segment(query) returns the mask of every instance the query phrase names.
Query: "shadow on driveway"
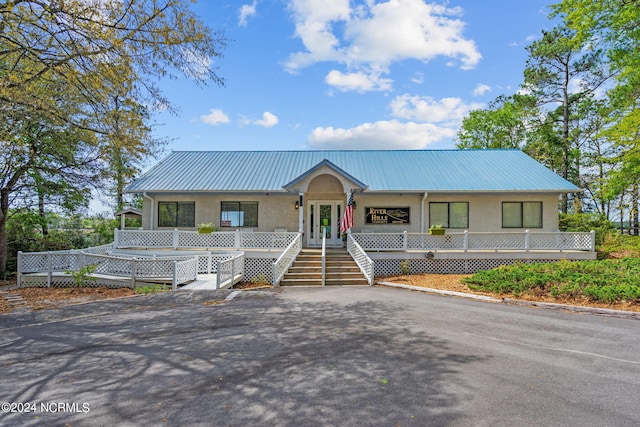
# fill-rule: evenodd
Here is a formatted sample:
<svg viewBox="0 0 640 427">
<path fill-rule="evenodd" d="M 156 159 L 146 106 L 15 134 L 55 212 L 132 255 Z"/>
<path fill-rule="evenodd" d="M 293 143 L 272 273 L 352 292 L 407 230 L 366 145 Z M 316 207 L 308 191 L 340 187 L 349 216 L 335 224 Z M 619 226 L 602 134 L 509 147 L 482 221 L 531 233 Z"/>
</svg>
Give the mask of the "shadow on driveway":
<svg viewBox="0 0 640 427">
<path fill-rule="evenodd" d="M 403 313 L 403 305 L 388 301 L 364 300 L 351 303 L 322 300 L 312 301 L 283 298 L 279 290 L 244 292 L 231 301 L 223 302 L 229 292 L 176 292 L 34 312 L 0 316 L 0 400 L 10 402 L 54 402 L 77 403 L 62 411 L 50 413 L 0 413 L 1 425 L 48 425 L 68 423 L 75 425 L 271 425 L 275 426 L 378 425 L 447 425 L 462 416 L 457 409 L 461 400 L 473 398 L 476 392 L 462 378 L 462 365 L 482 363 L 483 357 L 452 351 L 447 342 L 427 334 L 428 327 L 418 327 Z"/>
</svg>

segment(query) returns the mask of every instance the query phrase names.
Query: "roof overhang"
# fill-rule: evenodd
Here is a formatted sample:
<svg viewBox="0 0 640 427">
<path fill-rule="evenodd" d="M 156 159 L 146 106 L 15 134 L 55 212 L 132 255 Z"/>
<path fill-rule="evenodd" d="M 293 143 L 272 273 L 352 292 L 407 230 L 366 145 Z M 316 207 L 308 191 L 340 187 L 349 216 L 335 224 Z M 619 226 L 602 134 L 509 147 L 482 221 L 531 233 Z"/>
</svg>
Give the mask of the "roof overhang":
<svg viewBox="0 0 640 427">
<path fill-rule="evenodd" d="M 295 191 L 299 184 L 319 172 L 324 168 L 328 168 L 338 175 L 351 183 L 353 187 L 352 191 L 362 191 L 367 190 L 368 186 L 327 159 L 326 158 L 282 187 L 288 191 Z"/>
</svg>

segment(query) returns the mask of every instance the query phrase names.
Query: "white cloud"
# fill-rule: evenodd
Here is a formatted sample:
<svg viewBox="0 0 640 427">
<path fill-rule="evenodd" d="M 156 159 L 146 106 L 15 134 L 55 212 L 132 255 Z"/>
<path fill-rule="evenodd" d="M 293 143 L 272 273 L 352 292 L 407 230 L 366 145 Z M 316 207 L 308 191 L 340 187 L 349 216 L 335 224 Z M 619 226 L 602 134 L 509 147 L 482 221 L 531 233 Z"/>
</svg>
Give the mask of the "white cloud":
<svg viewBox="0 0 640 427">
<path fill-rule="evenodd" d="M 465 103 L 461 98 L 444 98 L 437 100 L 430 97 L 415 96 L 404 94 L 393 99 L 389 105 L 392 114 L 395 118 L 391 120 L 366 123 L 350 128 L 319 127 L 313 130 L 308 137 L 308 142 L 311 147 L 325 149 L 421 149 L 440 141 L 454 138 L 463 119 L 470 111 L 484 107 L 479 103 Z"/>
<path fill-rule="evenodd" d="M 252 4 L 248 5 L 244 5 L 240 8 L 239 15 L 239 20 L 238 25 L 246 28 L 248 18 L 255 16 L 256 12 L 257 0 L 254 0 Z"/>
<path fill-rule="evenodd" d="M 460 9 L 427 3 L 423 0 L 391 0 L 379 3 L 370 0 L 352 7 L 349 0 L 291 0 L 289 5 L 296 27 L 296 34 L 305 46 L 305 50 L 291 54 L 285 66 L 288 71 L 293 72 L 318 62 L 331 61 L 345 64 L 350 72 L 366 69 L 386 70 L 391 63 L 408 59 L 416 59 L 426 62 L 439 56 L 455 59 L 463 69 L 474 68 L 481 58 L 474 41 L 464 38 L 463 33 L 465 24 L 456 17 L 461 13 Z"/>
<path fill-rule="evenodd" d="M 422 84 L 424 81 L 424 74 L 420 72 L 416 72 L 411 78 L 410 81 L 413 83 L 418 84 Z"/>
<path fill-rule="evenodd" d="M 440 123 L 449 126 L 458 126 L 464 117 L 472 110 L 482 108 L 482 104 L 477 103 L 465 104 L 461 98 L 443 98 L 437 101 L 431 97 L 411 96 L 413 95 L 404 94 L 393 99 L 389 105 L 393 115 L 396 117 L 411 120 L 434 123 Z"/>
<path fill-rule="evenodd" d="M 373 91 L 387 91 L 392 89 L 392 79 L 381 78 L 380 73 L 372 73 L 368 74 L 364 72 L 344 73 L 337 70 L 331 70 L 324 79 L 328 85 L 332 86 L 341 91 L 356 91 L 360 92 Z"/>
<path fill-rule="evenodd" d="M 476 96 L 481 96 L 488 92 L 492 91 L 491 87 L 485 84 L 478 84 L 473 91 L 473 95 Z"/>
<path fill-rule="evenodd" d="M 200 120 L 205 123 L 211 125 L 215 125 L 223 123 L 227 123 L 230 121 L 228 116 L 220 109 L 210 109 L 209 114 L 200 116 Z"/>
<path fill-rule="evenodd" d="M 269 112 L 264 112 L 261 119 L 251 119 L 244 116 L 240 117 L 240 123 L 244 125 L 250 125 L 261 126 L 267 128 L 273 127 L 279 123 L 279 120 L 277 116 Z"/>
<path fill-rule="evenodd" d="M 325 128 L 319 127 L 313 130 L 308 138 L 308 142 L 311 147 L 318 149 L 420 149 L 445 138 L 453 138 L 457 132 L 453 129 L 440 127 L 430 123 L 418 123 L 412 122 L 404 123 L 397 120 L 365 123 L 353 128 L 347 129 L 329 127 Z"/>
<path fill-rule="evenodd" d="M 261 120 L 257 120 L 253 122 L 254 125 L 261 126 L 268 128 L 275 126 L 279 121 L 278 117 L 273 114 L 269 112 L 264 112 Z"/>
</svg>

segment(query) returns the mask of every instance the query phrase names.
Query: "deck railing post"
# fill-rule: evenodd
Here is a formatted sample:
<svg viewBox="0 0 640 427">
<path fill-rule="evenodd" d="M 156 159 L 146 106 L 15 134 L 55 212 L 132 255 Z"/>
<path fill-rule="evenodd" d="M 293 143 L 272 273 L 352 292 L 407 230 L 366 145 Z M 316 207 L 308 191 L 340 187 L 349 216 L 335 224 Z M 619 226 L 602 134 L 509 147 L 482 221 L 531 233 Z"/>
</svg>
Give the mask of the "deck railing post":
<svg viewBox="0 0 640 427">
<path fill-rule="evenodd" d="M 176 249 L 178 248 L 179 242 L 179 231 L 178 229 L 174 229 L 173 231 L 172 240 L 173 248 Z"/>
<path fill-rule="evenodd" d="M 463 234 L 463 248 L 464 252 L 467 252 L 468 250 L 469 244 L 468 238 L 469 240 L 469 235 L 468 230 L 465 230 Z"/>
<path fill-rule="evenodd" d="M 49 288 L 51 287 L 52 279 L 52 260 L 51 253 L 49 250 L 47 253 L 47 287 Z"/>
<path fill-rule="evenodd" d="M 235 234 L 235 247 L 238 251 L 240 249 L 241 243 L 240 234 L 240 230 L 238 229 L 236 229 Z"/>
<path fill-rule="evenodd" d="M 112 244 L 113 248 L 118 248 L 119 246 L 119 230 L 120 229 L 116 228 L 114 230 L 114 240 Z"/>
<path fill-rule="evenodd" d="M 406 251 L 407 251 L 408 247 L 408 234 L 406 230 L 403 233 L 403 250 Z"/>
<path fill-rule="evenodd" d="M 278 286 L 277 275 L 277 265 L 274 261 L 274 263 L 272 263 L 272 285 L 273 287 L 277 287 Z"/>
<path fill-rule="evenodd" d="M 136 261 L 135 259 L 131 259 L 131 288 L 134 289 L 135 289 L 136 269 Z"/>
<path fill-rule="evenodd" d="M 17 256 L 17 273 L 16 282 L 18 287 L 22 286 L 21 285 L 22 267 L 23 258 L 22 260 L 22 251 L 18 251 Z"/>
<path fill-rule="evenodd" d="M 178 262 L 174 260 L 173 263 L 173 272 L 172 285 L 172 289 L 175 290 L 177 289 L 177 264 Z"/>
<path fill-rule="evenodd" d="M 525 251 L 528 252 L 530 251 L 530 230 L 526 230 L 525 233 Z"/>
<path fill-rule="evenodd" d="M 596 242 L 596 234 L 595 230 L 591 230 L 590 233 L 590 252 L 595 252 Z"/>
</svg>

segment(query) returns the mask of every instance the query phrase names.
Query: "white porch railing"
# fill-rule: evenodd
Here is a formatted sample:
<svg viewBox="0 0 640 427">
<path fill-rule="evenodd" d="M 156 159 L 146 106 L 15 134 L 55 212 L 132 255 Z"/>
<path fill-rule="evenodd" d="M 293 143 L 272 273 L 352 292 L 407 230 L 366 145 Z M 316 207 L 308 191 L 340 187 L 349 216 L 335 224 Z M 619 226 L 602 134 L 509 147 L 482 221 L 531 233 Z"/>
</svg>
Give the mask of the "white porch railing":
<svg viewBox="0 0 640 427">
<path fill-rule="evenodd" d="M 228 283 L 234 283 L 237 281 L 241 280 L 244 275 L 244 265 L 245 261 L 243 252 L 227 259 L 218 261 L 216 269 L 216 288 L 219 289 Z"/>
<path fill-rule="evenodd" d="M 204 234 L 193 231 L 175 230 L 115 230 L 113 248 L 171 248 L 175 249 L 182 248 L 195 248 L 238 249 L 256 249 L 283 250 L 290 245 L 299 233 L 295 232 L 263 232 L 243 231 L 239 230 L 226 232 L 216 232 Z"/>
<path fill-rule="evenodd" d="M 18 269 L 17 286 L 37 284 L 41 277 L 46 277 L 46 287 L 51 287 L 55 275 L 64 275 L 69 271 L 77 271 L 84 267 L 91 265 L 95 269 L 89 274 L 99 285 L 102 278 L 110 282 L 117 280 L 129 282 L 131 287 L 135 287 L 136 281 L 151 280 L 170 280 L 174 289 L 180 284 L 197 279 L 198 257 L 152 257 L 138 258 L 92 253 L 88 251 L 59 251 L 55 252 L 36 252 L 28 253 L 18 252 Z"/>
<path fill-rule="evenodd" d="M 488 250 L 501 251 L 511 251 L 515 250 L 524 251 L 550 250 L 557 251 L 595 251 L 595 232 L 532 232 L 527 230 L 523 232 L 501 232 L 497 233 L 489 232 L 450 232 L 442 236 L 419 233 L 352 233 L 354 240 L 366 251 L 396 251 L 419 250 L 439 250 L 484 251 Z"/>
<path fill-rule="evenodd" d="M 302 249 L 302 233 L 295 233 L 296 235 L 295 239 L 291 242 L 279 257 L 272 265 L 273 286 L 276 287 L 279 283 Z"/>
<path fill-rule="evenodd" d="M 374 263 L 367 255 L 365 251 L 357 241 L 354 237 L 354 234 L 348 234 L 347 241 L 347 249 L 349 253 L 355 261 L 366 278 L 372 287 L 374 283 Z"/>
</svg>

